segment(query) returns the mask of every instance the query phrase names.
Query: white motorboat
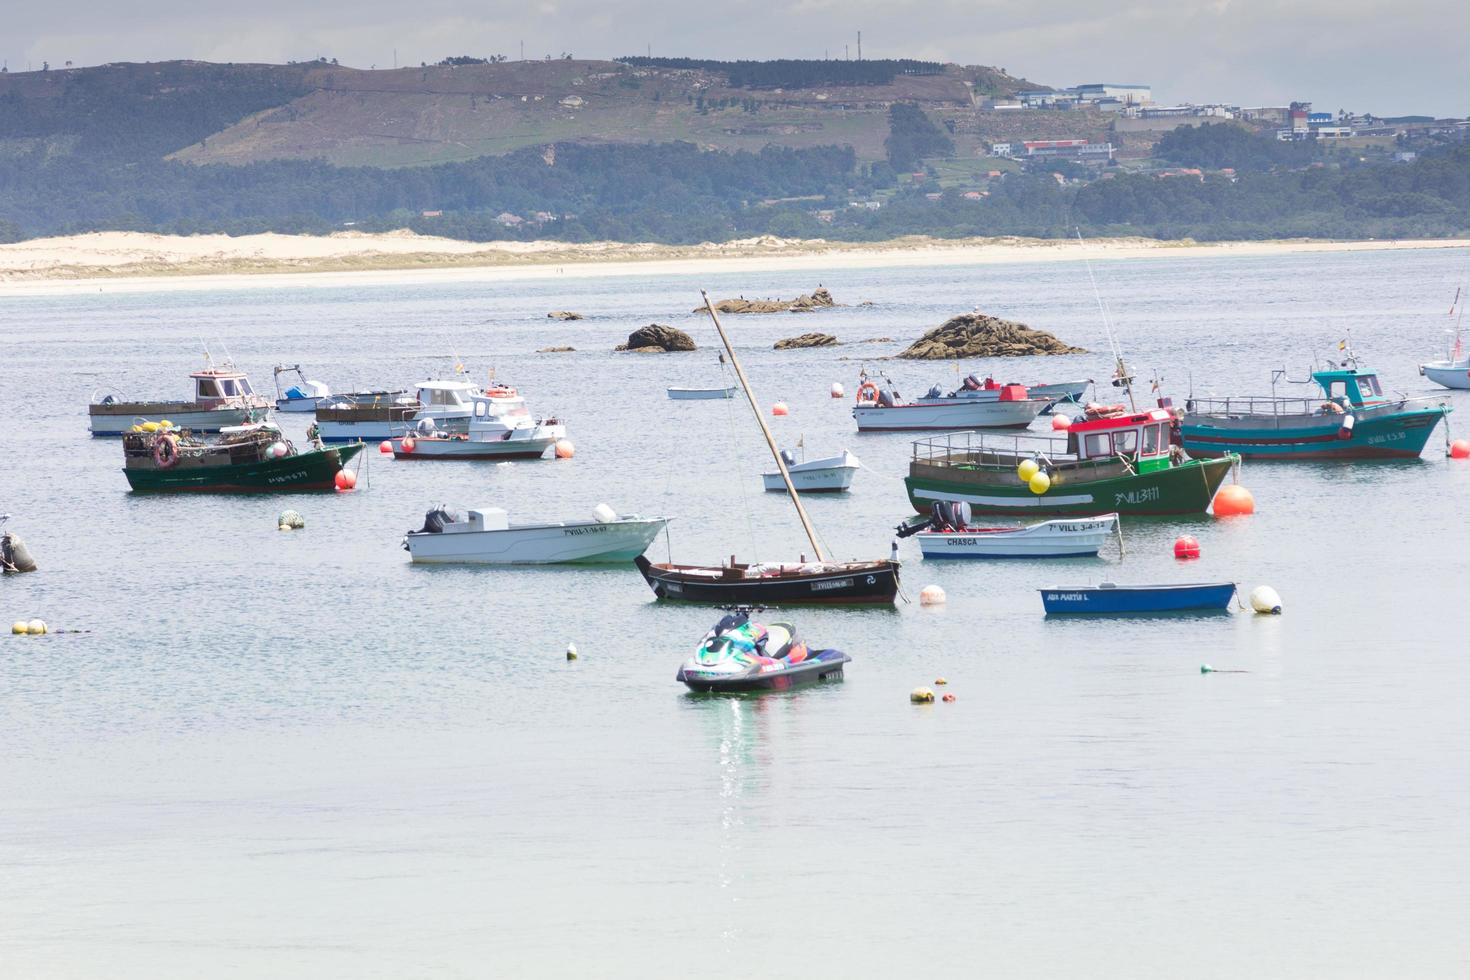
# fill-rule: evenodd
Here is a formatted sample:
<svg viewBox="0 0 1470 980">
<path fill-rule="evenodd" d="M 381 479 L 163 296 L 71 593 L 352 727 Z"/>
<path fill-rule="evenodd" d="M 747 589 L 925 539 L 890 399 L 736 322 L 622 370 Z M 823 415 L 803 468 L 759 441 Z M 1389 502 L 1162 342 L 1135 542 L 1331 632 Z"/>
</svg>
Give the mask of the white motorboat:
<svg viewBox="0 0 1470 980">
<path fill-rule="evenodd" d="M 793 485 L 798 492 L 804 493 L 827 492 L 843 492 L 848 490 L 860 465 L 859 459 L 846 450 L 835 456 L 798 462 L 790 450 L 783 450 L 782 455 Z M 785 492 L 786 487 L 779 471 L 762 473 L 765 491 Z"/>
<path fill-rule="evenodd" d="M 925 559 L 1038 558 L 1081 557 L 1096 556 L 1104 545 L 1117 533 L 1118 517 L 1116 513 L 1084 518 L 1060 519 L 1013 527 L 978 527 L 969 524 L 969 506 L 963 503 L 943 502 L 935 504 L 935 512 L 929 517 L 900 526 L 900 536 L 914 536 Z"/>
<path fill-rule="evenodd" d="M 618 515 L 605 504 L 598 504 L 592 520 L 523 524 L 510 524 L 505 509 L 487 508 L 469 510 L 463 520 L 441 507 L 428 512 L 423 529 L 407 532 L 402 545 L 417 563 L 538 564 L 569 563 L 615 563 L 631 561 L 641 555 L 668 523 L 668 518 L 645 518 L 635 515 Z"/>
<path fill-rule="evenodd" d="M 989 377 L 982 380 L 974 375 L 968 375 L 957 390 L 943 395 L 937 385 L 925 396 L 916 400 L 921 404 L 945 404 L 949 399 L 960 398 L 981 401 L 998 401 L 1006 386 Z M 1077 381 L 1024 386 L 1029 398 L 1043 400 L 1048 403 L 1044 411 L 1062 402 L 1078 403 L 1092 384 L 1091 380 L 1086 379 Z"/>
<path fill-rule="evenodd" d="M 733 387 L 705 388 L 671 387 L 666 389 L 668 398 L 675 400 L 720 400 L 733 398 L 737 388 Z"/>
<path fill-rule="evenodd" d="M 277 411 L 296 413 L 314 412 L 320 402 L 328 398 L 331 394 L 328 386 L 324 383 L 306 378 L 299 365 L 276 365 L 273 370 L 273 379 L 276 393 L 275 406 Z M 297 382 L 282 391 L 281 374 L 294 373 L 298 378 Z"/>
<path fill-rule="evenodd" d="M 934 397 L 903 403 L 890 380 L 884 389 L 864 375 L 857 393 L 853 414 L 859 431 L 905 431 L 992 428 L 1026 428 L 1051 402 L 1029 397 L 1025 386 L 1002 385 L 993 400 L 938 395 L 937 390 L 929 392 Z"/>
<path fill-rule="evenodd" d="M 1455 328 L 1446 332 L 1454 338 L 1444 359 L 1420 365 L 1420 374 L 1441 386 L 1452 389 L 1470 389 L 1470 356 L 1463 354 L 1461 331 L 1461 325 L 1464 309 L 1461 303 L 1461 290 L 1457 289 L 1450 311 L 1450 317 L 1455 323 Z"/>
<path fill-rule="evenodd" d="M 362 400 L 330 397 L 317 406 L 316 415 L 321 440 L 328 442 L 377 441 L 407 434 L 419 421 L 431 419 L 438 430 L 458 433 L 467 432 L 473 407 L 472 398 L 480 394 L 514 393 L 514 389 L 498 387 L 482 391 L 476 383 L 460 380 L 432 380 L 418 383 L 412 395 L 387 393 L 381 398 Z"/>
<path fill-rule="evenodd" d="M 414 460 L 435 459 L 471 460 L 539 458 L 567 434 L 565 427 L 555 418 L 539 419 L 532 418 L 523 399 L 511 389 L 493 389 L 493 394 L 471 395 L 471 414 L 466 433 L 440 432 L 433 419 L 423 419 L 415 424 L 415 432 L 390 440 L 394 458 Z"/>
<path fill-rule="evenodd" d="M 269 415 L 272 403 L 254 392 L 245 374 L 228 365 L 224 369 L 211 365 L 190 374 L 195 388 L 193 401 L 129 401 L 114 393 L 95 393 L 88 408 L 91 435 L 96 436 L 121 436 L 146 422 L 171 422 L 174 427 L 199 432 L 216 432 L 225 427 L 239 425 Z"/>
<path fill-rule="evenodd" d="M 1457 361 L 1447 360 L 1426 363 L 1420 366 L 1420 373 L 1437 384 L 1450 389 L 1470 389 L 1470 358 L 1463 358 Z"/>
</svg>

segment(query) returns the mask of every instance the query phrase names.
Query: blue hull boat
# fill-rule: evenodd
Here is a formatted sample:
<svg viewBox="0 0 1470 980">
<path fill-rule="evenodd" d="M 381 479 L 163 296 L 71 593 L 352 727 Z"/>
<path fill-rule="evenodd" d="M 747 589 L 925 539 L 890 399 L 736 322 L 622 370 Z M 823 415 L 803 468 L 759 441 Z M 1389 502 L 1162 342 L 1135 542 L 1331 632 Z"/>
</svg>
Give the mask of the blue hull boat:
<svg viewBox="0 0 1470 980">
<path fill-rule="evenodd" d="M 1236 584 L 1228 582 L 1125 586 L 1107 583 L 1096 586 L 1059 587 L 1040 590 L 1046 614 L 1110 614 L 1149 613 L 1227 609 L 1236 591 Z"/>
</svg>

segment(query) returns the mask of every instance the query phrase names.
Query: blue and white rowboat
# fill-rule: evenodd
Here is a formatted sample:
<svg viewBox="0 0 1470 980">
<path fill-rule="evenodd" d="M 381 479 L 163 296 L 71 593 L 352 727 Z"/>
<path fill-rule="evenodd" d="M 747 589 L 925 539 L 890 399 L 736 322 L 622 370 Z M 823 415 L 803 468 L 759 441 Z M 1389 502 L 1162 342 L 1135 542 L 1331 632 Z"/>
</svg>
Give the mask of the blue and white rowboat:
<svg viewBox="0 0 1470 980">
<path fill-rule="evenodd" d="M 1046 614 L 1124 614 L 1227 609 L 1236 591 L 1235 583 L 1221 583 L 1194 583 L 1126 586 L 1109 583 L 1093 586 L 1057 587 L 1040 590 Z"/>
</svg>

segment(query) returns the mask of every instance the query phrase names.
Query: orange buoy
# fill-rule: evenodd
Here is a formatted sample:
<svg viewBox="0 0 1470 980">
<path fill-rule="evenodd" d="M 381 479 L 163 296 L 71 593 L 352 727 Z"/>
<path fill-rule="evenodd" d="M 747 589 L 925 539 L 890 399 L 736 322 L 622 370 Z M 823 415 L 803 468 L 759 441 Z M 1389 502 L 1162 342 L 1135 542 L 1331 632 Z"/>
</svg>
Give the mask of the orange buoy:
<svg viewBox="0 0 1470 980">
<path fill-rule="evenodd" d="M 383 440 L 380 444 L 379 450 L 381 454 L 391 455 L 393 451 L 391 441 L 389 440 Z"/>
<path fill-rule="evenodd" d="M 954 703 L 956 700 L 956 696 L 952 693 L 945 693 L 941 699 L 943 703 Z"/>
<path fill-rule="evenodd" d="M 560 439 L 555 443 L 554 450 L 555 457 L 559 459 L 571 459 L 575 453 L 575 449 L 574 445 L 570 440 L 564 439 Z"/>
<path fill-rule="evenodd" d="M 339 470 L 334 477 L 334 482 L 335 486 L 338 491 L 345 491 L 349 489 L 348 482 L 348 478 L 349 474 L 344 470 Z"/>
<path fill-rule="evenodd" d="M 349 490 L 355 489 L 357 482 L 357 476 L 355 472 L 346 470 L 341 470 L 338 475 L 343 477 L 344 489 Z"/>
<path fill-rule="evenodd" d="M 1470 441 L 1462 439 L 1456 439 L 1450 444 L 1449 451 L 1449 457 L 1456 459 L 1463 459 L 1470 458 Z"/>
<path fill-rule="evenodd" d="M 1072 426 L 1072 421 L 1068 416 L 1061 414 L 1054 414 L 1051 418 L 1051 426 L 1054 431 L 1063 431 L 1068 429 Z"/>
<path fill-rule="evenodd" d="M 1198 559 L 1200 555 L 1200 548 L 1198 540 L 1190 535 L 1180 535 L 1174 543 L 1174 557 L 1181 560 Z"/>
<path fill-rule="evenodd" d="M 412 453 L 416 446 L 416 440 L 411 436 L 404 436 L 400 443 L 401 451 L 405 453 Z"/>
<path fill-rule="evenodd" d="M 1250 515 L 1254 513 L 1255 506 L 1253 496 L 1249 490 L 1237 484 L 1230 484 L 1220 488 L 1213 501 L 1213 513 L 1216 518 Z"/>
<path fill-rule="evenodd" d="M 772 406 L 772 416 L 787 416 L 789 412 L 788 406 L 783 402 L 779 401 Z"/>
</svg>

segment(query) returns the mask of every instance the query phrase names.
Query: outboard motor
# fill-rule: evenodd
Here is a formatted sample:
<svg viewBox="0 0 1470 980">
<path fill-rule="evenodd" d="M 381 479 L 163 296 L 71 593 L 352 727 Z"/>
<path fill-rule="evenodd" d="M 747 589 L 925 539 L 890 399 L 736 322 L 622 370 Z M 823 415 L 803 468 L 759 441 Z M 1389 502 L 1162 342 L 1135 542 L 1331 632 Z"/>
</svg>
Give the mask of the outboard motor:
<svg viewBox="0 0 1470 980">
<path fill-rule="evenodd" d="M 457 523 L 461 520 L 458 514 L 449 510 L 442 504 L 440 507 L 430 509 L 426 514 L 424 526 L 420 529 L 420 533 L 442 533 L 448 524 Z"/>
<path fill-rule="evenodd" d="M 3 530 L 3 526 L 9 519 L 9 514 L 0 515 L 0 571 L 7 573 L 21 573 L 35 571 L 37 567 L 29 551 L 19 536 Z"/>
<path fill-rule="evenodd" d="M 971 505 L 966 501 L 952 501 L 949 506 L 954 525 L 958 530 L 969 526 L 971 518 Z"/>
<path fill-rule="evenodd" d="M 788 468 L 797 465 L 797 460 L 794 454 L 788 449 L 784 449 L 780 451 L 780 455 L 783 461 Z"/>
<path fill-rule="evenodd" d="M 879 405 L 885 408 L 889 408 L 894 407 L 895 401 L 893 393 L 886 389 L 879 391 L 878 400 Z"/>
<path fill-rule="evenodd" d="M 979 390 L 983 387 L 981 382 L 974 374 L 970 374 L 963 380 L 963 389 L 970 391 L 974 391 Z"/>
<path fill-rule="evenodd" d="M 930 388 L 925 397 L 929 399 L 935 399 L 942 396 L 941 386 L 935 385 Z"/>
<path fill-rule="evenodd" d="M 415 427 L 417 434 L 422 437 L 428 437 L 432 436 L 437 432 L 437 428 L 434 419 L 430 418 L 419 419 Z"/>
</svg>

